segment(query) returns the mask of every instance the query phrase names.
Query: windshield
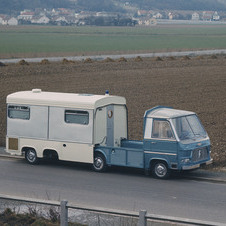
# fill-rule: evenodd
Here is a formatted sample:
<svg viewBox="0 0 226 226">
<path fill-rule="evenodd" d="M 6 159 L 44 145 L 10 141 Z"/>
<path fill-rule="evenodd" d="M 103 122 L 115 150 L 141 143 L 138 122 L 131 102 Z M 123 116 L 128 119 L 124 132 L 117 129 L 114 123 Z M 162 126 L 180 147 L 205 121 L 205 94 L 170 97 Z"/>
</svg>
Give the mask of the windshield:
<svg viewBox="0 0 226 226">
<path fill-rule="evenodd" d="M 207 134 L 196 115 L 188 115 L 190 116 L 185 116 L 173 119 L 172 120 L 174 126 L 176 130 L 178 136 L 180 140 L 192 139 L 198 137 L 206 137 L 207 135 Z"/>
</svg>

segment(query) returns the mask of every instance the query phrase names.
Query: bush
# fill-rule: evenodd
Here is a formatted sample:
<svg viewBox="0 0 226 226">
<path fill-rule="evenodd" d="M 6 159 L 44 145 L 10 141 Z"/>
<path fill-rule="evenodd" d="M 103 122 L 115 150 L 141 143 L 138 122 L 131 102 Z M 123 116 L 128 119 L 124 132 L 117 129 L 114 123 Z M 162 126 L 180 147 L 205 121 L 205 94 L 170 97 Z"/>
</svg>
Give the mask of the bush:
<svg viewBox="0 0 226 226">
<path fill-rule="evenodd" d="M 153 59 L 156 61 L 162 61 L 164 60 L 160 57 L 157 57 Z"/>
<path fill-rule="evenodd" d="M 135 59 L 136 62 L 140 62 L 144 60 L 139 56 L 138 55 Z"/>
<path fill-rule="evenodd" d="M 217 56 L 215 55 L 211 55 L 210 59 L 217 59 Z"/>
<path fill-rule="evenodd" d="M 102 61 L 105 62 L 114 62 L 114 60 L 112 58 L 108 57 Z"/>
<path fill-rule="evenodd" d="M 93 63 L 93 60 L 90 58 L 86 58 L 84 61 L 84 63 Z"/>
<path fill-rule="evenodd" d="M 198 56 L 196 56 L 195 59 L 199 60 L 204 59 L 204 57 L 200 55 Z"/>
<path fill-rule="evenodd" d="M 183 55 L 182 60 L 189 60 L 192 59 L 188 56 L 184 56 Z"/>
<path fill-rule="evenodd" d="M 176 60 L 176 58 L 172 56 L 168 57 L 169 60 Z"/>
<path fill-rule="evenodd" d="M 17 63 L 20 65 L 29 65 L 29 63 L 23 59 L 24 60 L 21 60 Z"/>
<path fill-rule="evenodd" d="M 123 57 L 122 57 L 117 61 L 120 62 L 127 62 L 127 59 Z"/>
<path fill-rule="evenodd" d="M 5 209 L 4 213 L 0 213 L 0 225 L 9 226 L 13 225 L 20 226 L 30 226 L 28 225 L 37 226 L 60 226 L 60 216 L 58 211 L 54 208 L 50 208 L 49 211 L 49 215 L 48 213 L 49 220 L 40 215 L 37 211 L 37 210 L 31 207 L 29 210 L 29 213 L 19 214 L 17 214 L 9 208 Z M 69 226 L 83 226 L 82 224 L 69 222 Z"/>
<path fill-rule="evenodd" d="M 43 59 L 41 62 L 41 64 L 47 65 L 45 64 L 50 64 L 50 63 L 48 59 Z"/>
</svg>

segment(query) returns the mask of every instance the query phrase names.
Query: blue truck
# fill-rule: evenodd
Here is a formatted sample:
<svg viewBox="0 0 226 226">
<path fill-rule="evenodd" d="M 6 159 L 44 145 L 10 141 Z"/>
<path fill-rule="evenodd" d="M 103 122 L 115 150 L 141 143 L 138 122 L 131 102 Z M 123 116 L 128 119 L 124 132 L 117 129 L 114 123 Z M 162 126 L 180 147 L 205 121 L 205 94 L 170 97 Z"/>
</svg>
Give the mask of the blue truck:
<svg viewBox="0 0 226 226">
<path fill-rule="evenodd" d="M 144 119 L 144 125 L 143 129 L 144 137 L 143 141 L 138 141 L 122 139 L 120 147 L 96 146 L 94 151 L 100 153 L 94 160 L 94 169 L 97 171 L 103 171 L 110 165 L 133 167 L 145 169 L 146 174 L 147 173 L 151 172 L 155 178 L 164 179 L 169 177 L 172 170 L 182 171 L 196 169 L 204 165 L 208 165 L 212 163 L 210 145 L 210 140 L 208 135 L 197 116 L 194 112 L 178 110 L 162 106 L 157 106 L 145 112 Z"/>
<path fill-rule="evenodd" d="M 100 172 L 105 171 L 108 166 L 117 166 L 132 167 L 144 169 L 146 173 L 151 172 L 154 177 L 163 179 L 169 177 L 171 171 L 175 170 L 179 171 L 196 169 L 203 165 L 212 164 L 210 145 L 210 140 L 198 117 L 194 112 L 178 110 L 162 106 L 158 106 L 146 111 L 144 115 L 143 132 L 143 141 L 128 140 L 128 116 L 125 98 L 107 94 L 103 95 L 45 92 L 39 89 L 34 89 L 30 91 L 24 91 L 13 93 L 7 96 L 7 124 L 6 151 L 13 155 L 24 155 L 28 163 L 35 164 L 42 158 L 51 158 L 68 161 L 88 163 L 92 164 L 95 171 Z"/>
</svg>

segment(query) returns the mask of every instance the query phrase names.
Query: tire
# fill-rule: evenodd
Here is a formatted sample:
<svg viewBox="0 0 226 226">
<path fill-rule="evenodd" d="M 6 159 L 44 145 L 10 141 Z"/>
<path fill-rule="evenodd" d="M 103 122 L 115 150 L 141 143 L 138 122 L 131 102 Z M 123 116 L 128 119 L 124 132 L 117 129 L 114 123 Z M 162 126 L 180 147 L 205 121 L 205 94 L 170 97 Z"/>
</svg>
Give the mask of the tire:
<svg viewBox="0 0 226 226">
<path fill-rule="evenodd" d="M 93 166 L 93 170 L 97 172 L 102 172 L 106 171 L 107 168 L 106 163 L 105 157 L 101 154 L 96 154 L 94 158 Z"/>
<path fill-rule="evenodd" d="M 30 148 L 31 149 L 26 150 L 25 154 L 25 158 L 28 163 L 34 165 L 38 163 L 39 161 L 39 159 L 38 159 L 36 151 L 34 149 Z"/>
<path fill-rule="evenodd" d="M 154 163 L 152 169 L 152 174 L 155 178 L 160 179 L 165 179 L 169 178 L 170 174 L 170 169 L 168 167 L 167 163 L 166 163 L 162 161 L 158 161 Z"/>
</svg>

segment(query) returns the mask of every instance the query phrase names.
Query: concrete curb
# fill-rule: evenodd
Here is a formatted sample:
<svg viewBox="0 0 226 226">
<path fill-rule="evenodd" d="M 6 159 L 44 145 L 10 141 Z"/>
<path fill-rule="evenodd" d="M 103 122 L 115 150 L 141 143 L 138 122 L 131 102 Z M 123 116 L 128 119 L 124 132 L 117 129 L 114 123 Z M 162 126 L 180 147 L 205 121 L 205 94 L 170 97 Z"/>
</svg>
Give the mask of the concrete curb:
<svg viewBox="0 0 226 226">
<path fill-rule="evenodd" d="M 0 158 L 5 158 L 18 159 L 24 159 L 24 157 L 22 156 L 15 156 L 4 154 L 0 154 Z"/>
</svg>

